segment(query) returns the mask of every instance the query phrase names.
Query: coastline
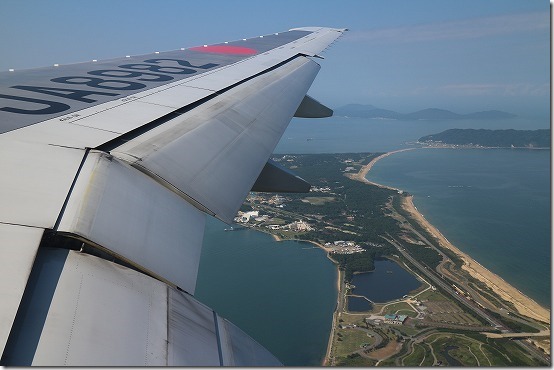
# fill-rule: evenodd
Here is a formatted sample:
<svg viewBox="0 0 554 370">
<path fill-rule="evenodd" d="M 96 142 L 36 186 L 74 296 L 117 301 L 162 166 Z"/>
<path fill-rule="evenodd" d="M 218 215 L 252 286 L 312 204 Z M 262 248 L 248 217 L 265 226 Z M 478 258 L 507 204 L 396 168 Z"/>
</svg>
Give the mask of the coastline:
<svg viewBox="0 0 554 370">
<path fill-rule="evenodd" d="M 474 286 L 469 286 L 468 291 L 489 309 L 498 314 L 505 315 L 514 314 L 515 320 L 518 320 L 516 313 L 521 314 L 520 321 L 525 322 L 523 316 L 528 317 L 543 323 L 533 322 L 530 326 L 539 327 L 543 336 L 548 336 L 550 332 L 550 311 L 512 286 L 499 276 L 485 268 L 470 256 L 456 247 L 433 225 L 421 214 L 413 202 L 413 196 L 401 189 L 372 182 L 365 177 L 377 162 L 381 159 L 396 153 L 417 149 L 425 149 L 412 147 L 384 153 L 373 158 L 365 165 L 360 161 L 355 162 L 360 172 L 345 173 L 341 175 L 357 181 L 396 192 L 400 195 L 392 195 L 397 200 L 393 203 L 387 203 L 387 208 L 396 217 L 407 225 L 412 224 L 404 231 L 415 233 L 439 253 L 442 253 L 437 247 L 448 250 L 460 259 L 456 261 L 449 261 L 449 264 L 441 264 L 439 273 L 443 273 L 462 284 L 468 280 L 471 275 Z M 286 233 L 278 235 L 271 230 L 253 225 L 253 229 L 271 235 L 274 241 L 291 240 L 307 242 L 324 250 L 329 260 L 333 261 L 337 270 L 336 278 L 337 294 L 336 304 L 333 314 L 325 355 L 322 359 L 321 366 L 335 366 L 337 361 L 341 363 L 344 349 L 337 341 L 337 332 L 344 334 L 339 328 L 339 322 L 345 321 L 350 324 L 350 315 L 345 310 L 344 290 L 345 286 L 340 269 L 329 253 L 333 248 L 327 247 L 316 241 L 296 238 L 302 235 L 290 235 Z M 549 355 L 550 341 L 546 339 L 537 340 L 531 337 L 530 342 L 541 348 Z M 513 329 L 507 325 L 509 334 L 520 329 Z M 367 188 L 359 191 L 376 191 Z M 491 291 L 485 290 L 485 284 Z M 510 312 L 502 313 L 506 309 Z M 532 337 L 538 336 L 531 333 Z M 499 299 L 512 303 L 503 302 Z M 365 161 L 369 160 L 367 155 Z M 414 230 L 419 230 L 420 234 Z"/>
<path fill-rule="evenodd" d="M 513 303 L 518 312 L 523 315 L 550 324 L 550 311 L 540 305 L 535 301 L 518 290 L 503 279 L 480 264 L 471 257 L 449 242 L 447 238 L 422 215 L 417 209 L 413 203 L 413 195 L 403 198 L 403 208 L 411 214 L 414 220 L 436 238 L 442 247 L 450 250 L 460 257 L 464 262 L 462 268 L 466 271 L 473 277 L 481 281 L 498 294 L 502 298 Z M 417 148 L 408 148 L 386 153 L 373 159 L 356 174 L 349 174 L 349 178 L 368 184 L 398 191 L 402 190 L 368 181 L 365 177 L 377 161 L 390 155 L 404 151 L 416 149 Z"/>
<path fill-rule="evenodd" d="M 333 313 L 333 317 L 326 351 L 325 355 L 322 361 L 321 366 L 330 366 L 329 361 L 332 348 L 332 340 L 336 329 L 335 324 L 338 312 L 341 305 L 341 284 L 343 277 L 343 272 L 339 269 L 336 261 L 331 258 L 330 253 L 330 249 L 319 243 L 315 241 L 299 239 L 286 239 L 289 240 L 293 240 L 297 241 L 306 242 L 312 244 L 326 252 L 326 256 L 335 266 L 337 270 L 337 279 L 336 283 L 337 295 L 337 300 L 336 307 Z M 277 235 L 272 233 L 267 233 L 272 236 L 275 242 L 283 241 L 283 239 Z"/>
<path fill-rule="evenodd" d="M 368 164 L 362 167 L 358 173 L 350 173 L 346 174 L 347 177 L 353 180 L 359 181 L 364 183 L 382 188 L 398 191 L 402 191 L 399 189 L 384 185 L 373 182 L 367 180 L 366 176 L 371 169 L 374 165 L 376 163 L 380 160 L 393 154 L 413 150 L 421 148 L 405 148 L 385 153 L 372 159 Z"/>
<path fill-rule="evenodd" d="M 550 323 L 550 311 L 540 305 L 535 301 L 508 283 L 502 278 L 486 268 L 455 246 L 435 227 L 419 212 L 413 203 L 413 196 L 411 195 L 403 199 L 403 208 L 410 213 L 417 222 L 438 240 L 442 247 L 450 250 L 460 257 L 463 261 L 462 269 L 466 271 L 473 277 L 483 282 L 503 299 L 512 303 L 520 314 L 543 322 Z"/>
</svg>

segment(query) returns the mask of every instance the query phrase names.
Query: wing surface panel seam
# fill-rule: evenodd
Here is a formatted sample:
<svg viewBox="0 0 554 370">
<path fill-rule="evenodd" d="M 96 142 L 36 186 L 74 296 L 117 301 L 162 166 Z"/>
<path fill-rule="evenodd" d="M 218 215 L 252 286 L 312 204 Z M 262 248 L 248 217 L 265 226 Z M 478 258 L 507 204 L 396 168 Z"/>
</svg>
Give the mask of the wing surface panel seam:
<svg viewBox="0 0 554 370">
<path fill-rule="evenodd" d="M 216 312 L 212 310 L 214 319 L 215 331 L 218 349 L 218 351 L 220 366 L 224 366 L 223 359 L 223 357 L 221 345 L 221 341 L 219 331 L 218 316 Z"/>
<path fill-rule="evenodd" d="M 75 176 L 70 187 L 59 214 L 53 228 L 53 230 L 57 230 L 60 224 L 65 210 L 69 201 L 72 192 L 74 188 L 80 173 L 84 165 L 88 155 L 90 148 L 86 148 L 84 153 L 83 158 L 79 166 Z"/>
<path fill-rule="evenodd" d="M 41 226 L 27 225 L 29 224 L 12 223 L 10 222 L 0 221 L 0 224 L 2 224 L 16 226 L 27 227 L 31 228 L 40 229 L 44 230 L 45 228 Z"/>
<path fill-rule="evenodd" d="M 235 83 L 223 88 L 204 98 L 198 100 L 182 107 L 161 117 L 136 128 L 122 135 L 96 147 L 97 150 L 108 152 L 128 141 L 129 141 L 161 125 L 171 119 L 176 118 L 175 114 L 179 115 L 183 114 L 200 105 L 232 89 L 253 79 L 270 72 L 286 64 L 299 57 L 305 56 L 302 54 L 297 54 L 275 65 Z"/>
</svg>

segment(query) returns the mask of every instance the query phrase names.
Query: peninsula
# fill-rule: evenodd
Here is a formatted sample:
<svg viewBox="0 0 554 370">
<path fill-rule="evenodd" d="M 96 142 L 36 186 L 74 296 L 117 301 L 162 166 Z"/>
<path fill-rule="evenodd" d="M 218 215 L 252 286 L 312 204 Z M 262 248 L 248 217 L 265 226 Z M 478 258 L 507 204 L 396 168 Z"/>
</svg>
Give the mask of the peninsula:
<svg viewBox="0 0 554 370">
<path fill-rule="evenodd" d="M 451 120 L 474 119 L 488 120 L 505 119 L 516 117 L 516 115 L 502 111 L 494 110 L 475 112 L 467 114 L 459 114 L 448 110 L 436 108 L 429 108 L 409 113 L 401 113 L 391 110 L 379 108 L 372 105 L 364 104 L 350 104 L 334 109 L 334 116 L 353 117 L 376 119 L 401 120 L 415 121 L 418 120 Z"/>
<path fill-rule="evenodd" d="M 293 170 L 312 184 L 310 194 L 287 194 L 251 193 L 236 218 L 238 224 L 272 234 L 277 238 L 308 241 L 327 251 L 329 257 L 338 267 L 338 298 L 325 361 L 325 365 L 366 366 L 382 365 L 397 366 L 427 366 L 445 364 L 456 366 L 537 366 L 550 364 L 550 312 L 517 290 L 455 247 L 417 211 L 412 202 L 412 196 L 401 190 L 371 183 L 365 177 L 373 164 L 390 153 L 292 155 L 274 156 L 273 160 Z M 391 302 L 371 302 L 369 298 L 353 294 L 351 282 L 354 274 L 373 270 L 376 258 L 385 258 L 395 262 L 415 276 L 421 283 L 419 288 Z M 350 300 L 366 298 L 368 311 L 354 311 L 349 308 Z"/>
<path fill-rule="evenodd" d="M 551 148 L 550 137 L 551 133 L 550 129 L 528 130 L 516 130 L 512 129 L 500 130 L 476 129 L 450 129 L 440 133 L 425 136 L 420 138 L 418 142 L 427 146 L 438 146 L 449 145 L 495 148 Z"/>
</svg>

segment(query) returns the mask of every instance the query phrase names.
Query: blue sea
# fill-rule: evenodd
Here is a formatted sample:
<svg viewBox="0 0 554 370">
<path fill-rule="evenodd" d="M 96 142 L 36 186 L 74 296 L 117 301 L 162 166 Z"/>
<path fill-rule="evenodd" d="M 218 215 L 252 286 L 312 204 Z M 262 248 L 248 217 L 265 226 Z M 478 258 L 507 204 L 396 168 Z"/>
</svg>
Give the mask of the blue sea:
<svg viewBox="0 0 554 370">
<path fill-rule="evenodd" d="M 550 235 L 551 231 L 550 200 L 550 150 L 500 149 L 418 149 L 394 154 L 377 162 L 368 175 L 368 180 L 402 189 L 414 195 L 414 203 L 420 212 L 456 246 L 493 272 L 545 307 L 550 307 L 551 296 L 550 273 Z"/>
<path fill-rule="evenodd" d="M 229 226 L 211 217 L 207 223 L 195 297 L 235 324 L 269 350 L 286 366 L 320 366 L 326 351 L 333 315 L 337 300 L 337 270 L 324 251 L 310 243 L 291 241 L 275 242 L 271 235 L 248 229 L 224 231 Z"/>
<path fill-rule="evenodd" d="M 550 150 L 475 150 L 421 149 L 396 154 L 379 161 L 368 175 L 372 180 L 403 189 L 415 195 L 414 201 L 419 210 L 454 244 L 541 304 L 550 308 Z M 336 297 L 336 269 L 326 258 L 323 252 L 304 243 L 274 242 L 270 236 L 249 230 L 224 232 L 225 224 L 211 219 L 207 227 L 201 261 L 196 296 L 232 321 L 265 346 L 287 365 L 312 366 L 319 365 L 325 353 Z M 274 153 L 318 153 L 385 152 L 412 146 L 418 138 L 451 128 L 528 129 L 549 128 L 549 120 L 517 118 L 491 121 L 471 120 L 449 121 L 398 121 L 332 117 L 325 119 L 293 119 L 276 148 Z"/>
</svg>

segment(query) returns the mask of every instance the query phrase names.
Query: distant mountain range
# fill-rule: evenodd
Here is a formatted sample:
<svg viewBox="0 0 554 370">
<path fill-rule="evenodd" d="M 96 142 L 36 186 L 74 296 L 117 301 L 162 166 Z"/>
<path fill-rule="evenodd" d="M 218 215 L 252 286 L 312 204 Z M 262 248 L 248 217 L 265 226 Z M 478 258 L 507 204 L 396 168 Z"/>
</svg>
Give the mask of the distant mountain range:
<svg viewBox="0 0 554 370">
<path fill-rule="evenodd" d="M 551 129 L 527 130 L 516 130 L 512 129 L 500 130 L 476 129 L 450 129 L 439 133 L 422 137 L 418 140 L 420 143 L 433 144 L 464 145 L 477 145 L 487 147 L 515 147 L 538 148 L 547 148 L 551 147 L 550 138 Z"/>
<path fill-rule="evenodd" d="M 334 116 L 355 117 L 381 119 L 406 120 L 448 120 L 471 119 L 504 119 L 516 117 L 516 115 L 502 111 L 494 110 L 478 112 L 466 114 L 460 114 L 447 110 L 434 108 L 430 108 L 411 113 L 405 114 L 390 110 L 382 109 L 371 105 L 353 104 L 350 104 L 334 109 Z"/>
</svg>

